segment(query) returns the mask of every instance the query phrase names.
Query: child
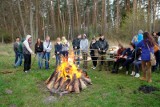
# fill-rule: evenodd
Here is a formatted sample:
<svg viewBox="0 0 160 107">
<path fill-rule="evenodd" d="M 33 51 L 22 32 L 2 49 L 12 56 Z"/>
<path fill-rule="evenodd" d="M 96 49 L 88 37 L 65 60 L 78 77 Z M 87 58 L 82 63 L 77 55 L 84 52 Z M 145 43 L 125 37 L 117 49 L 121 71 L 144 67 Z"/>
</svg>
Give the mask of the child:
<svg viewBox="0 0 160 107">
<path fill-rule="evenodd" d="M 61 59 L 60 58 L 62 50 L 62 44 L 60 38 L 58 36 L 57 41 L 55 45 L 55 50 L 56 62 L 56 66 L 60 65 Z"/>
</svg>

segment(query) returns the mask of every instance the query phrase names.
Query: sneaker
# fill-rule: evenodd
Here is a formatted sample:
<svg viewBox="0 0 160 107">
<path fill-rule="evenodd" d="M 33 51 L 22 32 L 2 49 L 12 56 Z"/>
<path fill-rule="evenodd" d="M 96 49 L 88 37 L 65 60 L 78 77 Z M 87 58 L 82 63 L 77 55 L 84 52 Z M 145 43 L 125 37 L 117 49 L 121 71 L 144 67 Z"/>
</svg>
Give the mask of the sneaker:
<svg viewBox="0 0 160 107">
<path fill-rule="evenodd" d="M 122 65 L 120 68 L 119 66 L 119 70 L 122 70 L 123 69 Z"/>
<path fill-rule="evenodd" d="M 91 67 L 93 70 L 94 67 L 95 66 Z"/>
<path fill-rule="evenodd" d="M 129 75 L 134 76 L 135 74 L 135 72 L 133 70 L 132 73 Z"/>
<path fill-rule="evenodd" d="M 126 71 L 126 75 L 128 75 L 128 71 Z"/>
<path fill-rule="evenodd" d="M 135 77 L 138 78 L 140 77 L 140 74 L 138 73 L 136 73 Z"/>
<path fill-rule="evenodd" d="M 95 70 L 97 68 L 95 67 L 91 68 Z"/>
<path fill-rule="evenodd" d="M 29 71 L 24 71 L 26 73 Z"/>
</svg>

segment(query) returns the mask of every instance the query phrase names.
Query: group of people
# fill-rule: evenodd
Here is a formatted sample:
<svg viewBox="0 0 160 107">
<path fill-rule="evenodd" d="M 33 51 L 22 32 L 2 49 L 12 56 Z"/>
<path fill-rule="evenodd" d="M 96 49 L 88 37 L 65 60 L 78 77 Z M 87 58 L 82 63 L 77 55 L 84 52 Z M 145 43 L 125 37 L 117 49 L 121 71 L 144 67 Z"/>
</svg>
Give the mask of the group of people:
<svg viewBox="0 0 160 107">
<path fill-rule="evenodd" d="M 157 33 L 153 32 L 152 35 L 147 32 L 142 33 L 144 32 L 141 29 L 136 36 L 134 36 L 131 42 L 129 47 L 128 48 L 124 48 L 121 44 L 119 44 L 119 48 L 117 53 L 115 62 L 114 63 L 112 73 L 116 73 L 123 68 L 127 69 L 126 70 L 126 74 L 128 74 L 129 71 L 132 71 L 131 75 L 136 77 L 140 77 L 140 71 L 142 67 L 142 74 L 143 74 L 141 78 L 139 79 L 144 80 L 150 82 L 152 82 L 151 76 L 151 72 L 157 70 L 160 65 L 160 48 L 159 50 L 160 44 L 160 33 Z M 152 53 L 155 57 L 156 64 L 155 62 L 154 66 L 151 62 L 151 60 L 153 60 L 151 55 Z"/>
<path fill-rule="evenodd" d="M 131 75 L 136 77 L 140 77 L 140 71 L 142 67 L 143 75 L 141 79 L 141 80 L 145 80 L 149 82 L 152 82 L 151 75 L 151 71 L 155 71 L 159 66 L 160 68 L 160 48 L 159 50 L 160 42 L 160 32 L 158 33 L 153 32 L 152 35 L 147 32 L 142 33 L 144 32 L 141 30 L 139 30 L 138 34 L 134 36 L 128 48 L 124 48 L 123 44 L 118 44 L 119 48 L 115 57 L 115 61 L 113 65 L 112 73 L 116 73 L 123 68 L 127 69 L 126 70 L 126 74 L 128 74 L 130 70 L 131 71 L 132 71 Z M 103 34 L 98 34 L 100 35 L 96 38 L 92 38 L 90 45 L 86 34 L 79 34 L 72 42 L 72 48 L 74 52 L 75 58 L 74 62 L 79 68 L 80 64 L 80 54 L 82 54 L 83 63 L 83 67 L 84 71 L 88 68 L 87 64 L 88 60 L 88 54 L 90 54 L 92 61 L 93 66 L 92 69 L 96 69 L 97 65 L 99 65 L 99 71 L 101 71 L 104 64 L 104 68 L 107 69 L 106 58 L 106 54 L 109 47 L 109 45 Z M 15 67 L 20 66 L 22 63 L 22 59 L 24 56 L 24 72 L 28 72 L 30 70 L 31 66 L 31 54 L 35 54 L 38 58 L 38 66 L 41 70 L 43 67 L 43 61 L 45 61 L 45 69 L 49 69 L 50 58 L 50 54 L 53 48 L 52 43 L 49 36 L 45 36 L 47 37 L 43 43 L 39 37 L 35 45 L 35 52 L 31 49 L 32 39 L 31 35 L 27 35 L 25 40 L 21 40 L 21 42 L 19 37 L 16 38 L 16 42 L 14 43 L 15 59 Z M 60 65 L 61 61 L 61 57 L 64 57 L 67 61 L 70 47 L 70 44 L 68 40 L 63 36 L 62 38 L 58 37 L 54 45 L 54 52 L 56 59 L 56 66 Z M 151 53 L 155 55 L 156 59 L 156 64 L 154 65 L 151 64 Z"/>
</svg>

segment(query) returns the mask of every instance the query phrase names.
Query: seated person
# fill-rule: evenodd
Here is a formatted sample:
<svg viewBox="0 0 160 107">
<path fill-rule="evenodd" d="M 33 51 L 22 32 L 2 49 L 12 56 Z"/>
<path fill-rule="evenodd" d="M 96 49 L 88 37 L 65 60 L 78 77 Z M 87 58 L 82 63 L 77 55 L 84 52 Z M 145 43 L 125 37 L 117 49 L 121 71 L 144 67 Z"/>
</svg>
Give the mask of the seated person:
<svg viewBox="0 0 160 107">
<path fill-rule="evenodd" d="M 134 60 L 135 56 L 135 46 L 131 43 L 129 48 L 127 48 L 125 52 L 127 56 L 125 61 L 119 69 L 120 70 L 125 67 L 126 67 L 126 73 L 128 76 L 128 72 L 130 68 L 130 63 L 131 65 Z"/>
<path fill-rule="evenodd" d="M 133 66 L 133 70 L 131 74 L 131 76 L 136 76 L 134 77 L 138 78 L 140 77 L 140 73 L 139 73 L 142 60 L 141 62 L 141 53 L 142 53 L 140 48 L 138 49 L 137 49 L 136 53 L 136 57 L 133 63 L 132 62 Z"/>
<path fill-rule="evenodd" d="M 119 64 L 122 62 L 124 62 L 125 58 L 124 58 L 125 55 L 124 54 L 126 53 L 122 53 L 126 50 L 125 49 L 120 43 L 118 46 L 119 48 L 116 55 L 116 60 L 115 60 L 113 68 L 112 73 L 118 73 L 118 69 L 115 68 L 119 68 Z M 123 56 L 123 55 L 124 55 L 124 56 Z"/>
</svg>

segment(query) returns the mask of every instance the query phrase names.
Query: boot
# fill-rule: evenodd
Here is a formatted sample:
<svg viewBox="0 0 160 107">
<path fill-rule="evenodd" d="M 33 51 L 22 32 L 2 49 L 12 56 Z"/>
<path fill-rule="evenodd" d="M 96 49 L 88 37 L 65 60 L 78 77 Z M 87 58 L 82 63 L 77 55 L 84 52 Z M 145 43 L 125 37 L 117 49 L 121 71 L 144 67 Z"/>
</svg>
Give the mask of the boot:
<svg viewBox="0 0 160 107">
<path fill-rule="evenodd" d="M 146 71 L 143 72 L 143 77 L 140 78 L 140 80 L 144 81 L 148 80 L 146 78 Z"/>
</svg>

